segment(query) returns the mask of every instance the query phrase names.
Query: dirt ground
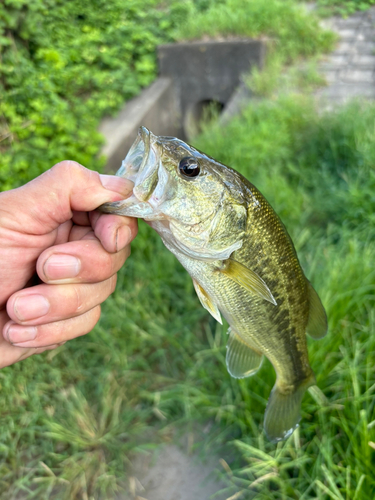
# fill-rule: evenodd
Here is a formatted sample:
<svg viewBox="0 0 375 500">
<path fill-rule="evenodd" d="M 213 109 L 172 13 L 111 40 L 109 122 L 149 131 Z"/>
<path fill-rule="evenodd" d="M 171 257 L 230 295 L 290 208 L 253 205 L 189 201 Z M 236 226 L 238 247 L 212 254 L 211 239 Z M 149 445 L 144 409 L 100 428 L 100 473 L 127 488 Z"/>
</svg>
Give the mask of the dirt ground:
<svg viewBox="0 0 375 500">
<path fill-rule="evenodd" d="M 210 457 L 203 462 L 200 456 L 189 455 L 173 444 L 166 444 L 153 454 L 138 458 L 133 465 L 133 470 L 130 482 L 130 493 L 128 497 L 122 497 L 117 500 L 210 500 L 225 500 L 232 495 L 228 493 L 215 495 L 226 486 L 218 477 L 218 471 L 223 470 L 218 456 Z"/>
</svg>

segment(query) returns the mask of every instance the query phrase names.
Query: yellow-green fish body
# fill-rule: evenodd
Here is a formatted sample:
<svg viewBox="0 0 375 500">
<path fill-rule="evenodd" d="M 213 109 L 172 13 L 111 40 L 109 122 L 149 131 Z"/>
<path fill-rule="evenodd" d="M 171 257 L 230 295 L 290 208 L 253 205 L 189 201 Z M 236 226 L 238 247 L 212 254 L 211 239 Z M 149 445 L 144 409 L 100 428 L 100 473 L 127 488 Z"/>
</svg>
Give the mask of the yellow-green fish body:
<svg viewBox="0 0 375 500">
<path fill-rule="evenodd" d="M 260 367 L 263 355 L 271 361 L 278 376 L 268 403 L 265 418 L 265 431 L 270 439 L 276 441 L 288 437 L 297 426 L 300 418 L 300 406 L 304 391 L 316 381 L 308 360 L 306 332 L 315 338 L 323 338 L 327 329 L 326 315 L 318 296 L 304 275 L 291 240 L 284 226 L 270 205 L 258 190 L 241 175 L 175 138 L 154 136 L 142 126 L 138 137 L 118 173 L 135 183 L 132 198 L 103 206 L 102 211 L 144 218 L 159 233 L 168 249 L 173 252 L 192 277 L 197 294 L 203 306 L 221 323 L 221 313 L 230 325 L 226 360 L 229 373 L 237 379 L 255 374 Z"/>
</svg>

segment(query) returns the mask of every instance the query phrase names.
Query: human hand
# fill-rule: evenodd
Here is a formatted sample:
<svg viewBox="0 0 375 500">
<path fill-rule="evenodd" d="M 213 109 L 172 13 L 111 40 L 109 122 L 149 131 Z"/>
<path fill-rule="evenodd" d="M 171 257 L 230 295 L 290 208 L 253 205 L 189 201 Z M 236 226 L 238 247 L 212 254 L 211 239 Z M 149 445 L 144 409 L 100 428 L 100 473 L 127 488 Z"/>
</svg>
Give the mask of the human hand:
<svg viewBox="0 0 375 500">
<path fill-rule="evenodd" d="M 102 203 L 124 199 L 131 192 L 133 184 L 128 180 L 91 171 L 74 162 L 65 160 L 27 184 L 17 189 L 0 193 L 0 333 L 0 368 L 45 350 L 54 348 L 68 340 L 85 334 L 92 330 L 100 316 L 100 304 L 115 290 L 116 274 L 130 253 L 130 244 L 137 232 L 136 219 L 104 214 L 94 211 Z M 31 286 L 37 276 L 43 283 Z"/>
</svg>

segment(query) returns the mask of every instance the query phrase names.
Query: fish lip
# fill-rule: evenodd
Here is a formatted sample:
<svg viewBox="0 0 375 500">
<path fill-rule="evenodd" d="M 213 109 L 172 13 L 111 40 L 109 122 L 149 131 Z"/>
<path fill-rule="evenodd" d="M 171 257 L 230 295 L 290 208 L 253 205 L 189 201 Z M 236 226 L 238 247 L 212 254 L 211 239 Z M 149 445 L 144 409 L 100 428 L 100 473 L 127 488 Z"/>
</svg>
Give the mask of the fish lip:
<svg viewBox="0 0 375 500">
<path fill-rule="evenodd" d="M 145 126 L 141 126 L 138 131 L 137 137 L 131 146 L 120 168 L 115 175 L 131 180 L 135 185 L 138 173 L 143 168 L 148 159 L 149 153 L 150 151 L 151 133 Z"/>
<path fill-rule="evenodd" d="M 134 183 L 132 197 L 133 202 L 147 202 L 152 197 L 159 180 L 159 167 L 161 166 L 160 159 L 163 149 L 156 136 L 148 129 L 142 125 L 138 130 L 137 136 L 123 162 L 121 167 L 116 175 L 126 178 Z M 155 208 L 159 203 L 151 205 Z"/>
<path fill-rule="evenodd" d="M 138 131 L 138 138 L 141 138 L 144 142 L 145 143 L 150 141 L 150 137 L 151 133 L 145 126 L 140 126 L 139 130 Z"/>
<path fill-rule="evenodd" d="M 138 170 L 137 175 L 137 177 L 140 172 L 142 172 L 144 168 L 148 161 L 150 155 L 151 141 L 150 132 L 146 127 L 142 126 L 139 129 L 138 133 L 138 137 L 143 143 L 144 149 L 143 158 Z M 135 187 L 137 183 L 136 182 L 134 187 Z"/>
</svg>

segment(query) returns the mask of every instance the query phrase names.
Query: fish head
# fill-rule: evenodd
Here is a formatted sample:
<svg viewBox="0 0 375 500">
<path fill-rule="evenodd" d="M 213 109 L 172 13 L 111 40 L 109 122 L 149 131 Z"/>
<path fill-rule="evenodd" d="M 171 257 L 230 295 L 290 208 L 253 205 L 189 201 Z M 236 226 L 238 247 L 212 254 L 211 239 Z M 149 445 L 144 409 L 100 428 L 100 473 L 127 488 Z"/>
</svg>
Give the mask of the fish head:
<svg viewBox="0 0 375 500">
<path fill-rule="evenodd" d="M 242 237 L 246 223 L 246 206 L 237 173 L 212 159 L 179 139 L 172 137 L 155 136 L 145 127 L 141 127 L 136 139 L 117 174 L 132 181 L 134 185 L 132 195 L 125 200 L 105 204 L 100 207 L 103 212 L 142 218 L 158 231 L 168 248 L 178 250 L 192 257 L 211 260 L 226 258 L 236 249 L 242 245 Z"/>
</svg>

